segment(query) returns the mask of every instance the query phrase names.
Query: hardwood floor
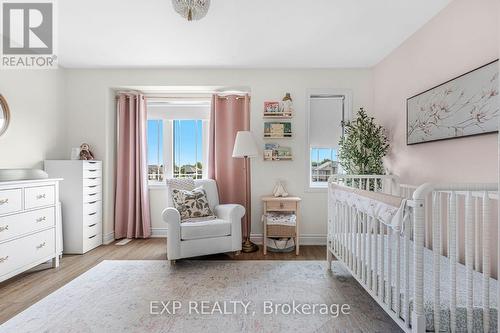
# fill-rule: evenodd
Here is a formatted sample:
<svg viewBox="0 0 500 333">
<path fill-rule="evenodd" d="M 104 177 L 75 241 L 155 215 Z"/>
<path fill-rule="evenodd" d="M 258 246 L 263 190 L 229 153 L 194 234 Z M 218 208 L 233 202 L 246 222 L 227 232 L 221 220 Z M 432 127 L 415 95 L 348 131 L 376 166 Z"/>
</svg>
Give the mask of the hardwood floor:
<svg viewBox="0 0 500 333">
<path fill-rule="evenodd" d="M 64 255 L 59 268 L 53 270 L 47 265 L 42 265 L 29 272 L 17 276 L 0 284 L 0 323 L 4 322 L 64 285 L 75 278 L 104 260 L 166 260 L 166 240 L 162 238 L 143 240 L 134 240 L 123 246 L 112 244 L 99 247 L 83 255 Z M 260 248 L 258 252 L 238 255 L 230 254 L 221 254 L 194 258 L 201 260 L 325 260 L 326 252 L 325 246 L 301 246 L 299 257 L 292 253 L 274 253 L 270 252 L 265 256 Z"/>
</svg>

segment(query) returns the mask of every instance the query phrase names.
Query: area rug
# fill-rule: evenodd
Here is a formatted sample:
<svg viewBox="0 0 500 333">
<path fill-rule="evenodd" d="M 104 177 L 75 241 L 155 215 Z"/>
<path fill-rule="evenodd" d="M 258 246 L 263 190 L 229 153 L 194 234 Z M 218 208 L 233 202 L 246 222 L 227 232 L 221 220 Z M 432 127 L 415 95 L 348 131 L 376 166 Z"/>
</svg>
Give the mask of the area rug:
<svg viewBox="0 0 500 333">
<path fill-rule="evenodd" d="M 354 279 L 340 270 L 329 273 L 325 268 L 325 262 L 317 261 L 182 261 L 173 266 L 165 261 L 104 261 L 0 326 L 0 332 L 218 332 L 400 332 L 399 328 L 358 284 Z"/>
</svg>

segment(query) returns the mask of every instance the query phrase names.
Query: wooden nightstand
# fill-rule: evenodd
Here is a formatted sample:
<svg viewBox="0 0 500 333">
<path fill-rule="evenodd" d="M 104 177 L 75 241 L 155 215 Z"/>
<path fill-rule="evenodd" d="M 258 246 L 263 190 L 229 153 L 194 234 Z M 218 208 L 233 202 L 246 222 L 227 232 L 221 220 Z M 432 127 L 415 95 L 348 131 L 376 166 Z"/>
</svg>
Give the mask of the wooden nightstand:
<svg viewBox="0 0 500 333">
<path fill-rule="evenodd" d="M 302 198 L 296 197 L 281 197 L 267 196 L 262 198 L 263 204 L 263 214 L 270 212 L 284 212 L 296 214 L 296 226 L 267 225 L 267 220 L 263 218 L 263 247 L 264 255 L 267 255 L 267 237 L 291 237 L 295 239 L 296 255 L 299 255 L 299 235 L 300 209 L 299 205 Z"/>
</svg>

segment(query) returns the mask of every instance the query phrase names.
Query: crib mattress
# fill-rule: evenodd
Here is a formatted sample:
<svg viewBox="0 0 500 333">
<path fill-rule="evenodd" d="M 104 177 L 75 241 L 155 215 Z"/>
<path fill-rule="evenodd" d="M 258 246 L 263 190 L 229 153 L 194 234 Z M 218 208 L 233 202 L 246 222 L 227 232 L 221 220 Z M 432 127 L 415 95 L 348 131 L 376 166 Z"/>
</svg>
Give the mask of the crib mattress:
<svg viewBox="0 0 500 333">
<path fill-rule="evenodd" d="M 433 251 L 424 248 L 424 309 L 426 321 L 426 329 L 431 332 L 435 331 L 434 326 L 434 302 Z M 451 286 L 450 279 L 450 260 L 446 257 L 440 255 L 440 331 L 450 331 L 450 305 L 451 295 L 450 290 Z M 467 298 L 466 269 L 465 265 L 461 264 L 457 264 L 457 303 L 456 312 L 457 332 L 467 332 L 467 319 L 466 302 Z M 473 302 L 474 306 L 473 311 L 473 332 L 483 332 L 483 311 L 481 306 L 483 293 L 482 286 L 483 277 L 481 273 L 473 271 Z M 497 280 L 489 278 L 490 296 L 490 332 L 497 332 L 497 310 L 498 306 L 497 293 L 498 284 Z M 400 281 L 400 299 L 402 305 L 405 296 L 404 293 L 403 241 L 401 238 Z M 384 262 L 385 268 L 386 280 L 387 282 L 388 259 L 388 251 L 387 247 L 388 241 L 388 236 L 384 236 L 385 238 Z M 392 272 L 393 280 L 395 279 L 396 263 L 396 251 L 394 247 L 392 250 Z M 338 264 L 334 262 L 336 274 L 350 274 Z M 410 315 L 412 306 L 413 290 L 412 282 L 410 282 Z M 410 281 L 413 281 L 413 265 L 410 263 Z M 393 301 L 393 309 L 395 309 L 397 297 L 392 297 Z M 395 287 L 395 280 L 391 289 L 393 291 L 392 295 L 396 294 Z M 379 274 L 381 266 L 380 258 L 377 258 Z M 378 245 L 378 253 L 380 256 L 381 245 L 379 240 Z M 413 245 L 410 241 L 410 253 L 413 253 Z M 374 257 L 372 260 L 372 270 L 374 262 Z"/>
</svg>

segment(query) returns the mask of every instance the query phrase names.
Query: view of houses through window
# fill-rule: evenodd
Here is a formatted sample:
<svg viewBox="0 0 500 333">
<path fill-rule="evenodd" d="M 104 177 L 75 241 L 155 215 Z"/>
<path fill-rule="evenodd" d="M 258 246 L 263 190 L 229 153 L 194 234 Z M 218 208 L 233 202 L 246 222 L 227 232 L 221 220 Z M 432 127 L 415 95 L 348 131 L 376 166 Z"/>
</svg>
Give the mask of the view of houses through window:
<svg viewBox="0 0 500 333">
<path fill-rule="evenodd" d="M 311 178 L 310 180 L 311 184 L 322 186 L 322 183 L 326 184 L 330 176 L 338 173 L 337 150 L 330 148 L 311 148 L 310 152 L 311 170 Z"/>
</svg>

